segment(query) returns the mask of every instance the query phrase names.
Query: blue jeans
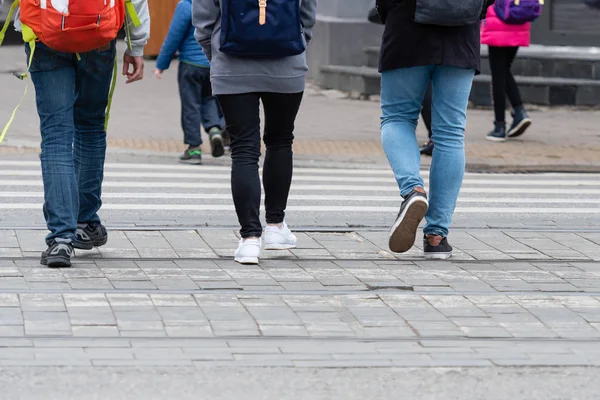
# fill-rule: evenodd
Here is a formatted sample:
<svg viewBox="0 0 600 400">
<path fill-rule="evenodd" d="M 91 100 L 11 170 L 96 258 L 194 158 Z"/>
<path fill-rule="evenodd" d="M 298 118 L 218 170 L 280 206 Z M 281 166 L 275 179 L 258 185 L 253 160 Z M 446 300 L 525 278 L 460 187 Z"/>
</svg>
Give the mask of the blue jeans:
<svg viewBox="0 0 600 400">
<path fill-rule="evenodd" d="M 415 133 L 424 95 L 431 80 L 433 97 L 432 110 L 432 140 L 435 144 L 430 173 L 430 204 L 424 229 L 424 234 L 447 236 L 463 179 L 465 166 L 464 133 L 466 122 L 466 111 L 475 70 L 435 65 L 428 66 L 405 68 L 383 72 L 381 86 L 381 133 L 383 146 L 399 186 L 401 195 L 405 197 L 416 187 L 424 187 L 424 183 L 420 175 L 420 153 Z"/>
<path fill-rule="evenodd" d="M 105 115 L 116 53 L 114 41 L 105 49 L 82 54 L 79 61 L 74 54 L 56 52 L 41 43 L 37 44 L 30 72 L 35 87 L 37 110 L 39 115 L 42 141 L 40 155 L 44 187 L 44 215 L 50 234 L 45 238 L 48 245 L 54 242 L 72 242 L 76 237 L 77 223 L 99 223 L 100 219 L 97 213 L 101 206 L 101 191 L 106 149 Z M 30 50 L 26 47 L 27 57 Z"/>
<path fill-rule="evenodd" d="M 210 69 L 190 64 L 180 61 L 178 73 L 178 83 L 182 109 L 181 118 L 181 122 L 184 133 L 184 143 L 194 147 L 202 145 L 201 124 L 205 130 L 208 133 L 210 129 L 216 127 L 221 129 L 224 125 L 217 100 L 212 94 L 212 90 L 210 80 Z"/>
</svg>

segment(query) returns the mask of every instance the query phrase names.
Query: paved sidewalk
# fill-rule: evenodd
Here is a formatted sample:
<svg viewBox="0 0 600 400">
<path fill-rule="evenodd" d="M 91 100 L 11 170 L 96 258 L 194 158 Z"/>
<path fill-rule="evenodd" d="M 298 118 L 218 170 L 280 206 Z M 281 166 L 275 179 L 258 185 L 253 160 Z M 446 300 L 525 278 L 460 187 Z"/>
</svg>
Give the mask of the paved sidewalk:
<svg viewBox="0 0 600 400">
<path fill-rule="evenodd" d="M 492 143 L 485 140 L 485 135 L 492 126 L 492 110 L 469 110 L 467 137 L 468 168 L 473 171 L 600 171 L 600 143 L 597 126 L 600 116 L 600 111 L 563 109 L 537 109 L 530 110 L 534 125 L 523 138 L 505 143 Z M 383 164 L 387 162 L 379 141 L 379 104 L 375 101 L 349 100 L 343 93 L 325 92 L 309 85 L 297 123 L 295 153 L 299 159 L 340 162 L 344 163 Z M 111 149 L 164 154 L 173 157 L 184 148 L 179 127 L 179 101 L 176 82 L 176 63 L 161 82 L 152 77 L 153 62 L 146 62 L 147 78 L 142 82 L 127 87 L 120 81 L 116 93 L 109 137 Z M 14 78 L 10 71 L 23 69 L 24 57 L 20 46 L 0 47 L 0 85 L 4 94 L 0 98 L 0 121 L 6 121 L 24 90 L 24 83 Z M 35 115 L 34 94 L 30 92 L 4 144 L 0 149 L 0 154 L 27 152 L 36 152 L 39 143 L 38 122 Z M 419 127 L 419 139 L 425 140 L 425 132 Z M 424 158 L 425 165 L 430 159 Z"/>
<path fill-rule="evenodd" d="M 469 230 L 453 234 L 458 257 L 446 262 L 425 262 L 417 249 L 400 257 L 387 252 L 385 231 L 364 231 L 344 233 L 299 232 L 300 246 L 297 250 L 273 253 L 257 266 L 239 266 L 230 259 L 236 237 L 231 230 L 172 231 L 112 231 L 108 245 L 100 251 L 78 252 L 72 269 L 49 269 L 39 266 L 39 251 L 43 249 L 42 231 L 0 230 L 0 319 L 0 365 L 47 366 L 176 366 L 401 367 L 600 365 L 597 344 L 600 336 L 600 237 L 597 232 L 545 232 Z"/>
</svg>

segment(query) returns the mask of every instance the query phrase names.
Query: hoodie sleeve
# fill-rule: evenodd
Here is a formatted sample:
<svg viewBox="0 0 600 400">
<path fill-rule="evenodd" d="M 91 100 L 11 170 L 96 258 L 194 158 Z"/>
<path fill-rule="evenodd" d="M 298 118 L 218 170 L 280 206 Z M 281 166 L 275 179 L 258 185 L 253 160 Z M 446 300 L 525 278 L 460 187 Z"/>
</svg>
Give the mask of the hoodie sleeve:
<svg viewBox="0 0 600 400">
<path fill-rule="evenodd" d="M 150 15 L 147 0 L 130 0 L 134 7 L 140 20 L 141 24 L 137 27 L 134 26 L 126 12 L 126 23 L 129 27 L 128 32 L 132 47 L 131 49 L 127 49 L 126 54 L 133 56 L 143 56 L 144 48 L 146 45 L 150 35 Z"/>
<path fill-rule="evenodd" d="M 301 19 L 307 43 L 312 39 L 312 34 L 313 28 L 316 22 L 317 0 L 303 0 L 300 7 Z"/>
<path fill-rule="evenodd" d="M 201 46 L 205 54 L 210 62 L 212 59 L 212 55 L 211 42 L 213 31 L 217 21 L 221 14 L 219 0 L 193 0 L 192 13 L 192 22 L 195 28 L 195 38 Z"/>
<path fill-rule="evenodd" d="M 191 8 L 190 3 L 186 2 L 180 1 L 177 6 L 172 20 L 170 26 L 167 36 L 164 41 L 157 59 L 156 64 L 157 69 L 162 70 L 166 70 L 169 68 L 174 55 L 181 45 L 185 37 L 191 22 Z"/>
</svg>

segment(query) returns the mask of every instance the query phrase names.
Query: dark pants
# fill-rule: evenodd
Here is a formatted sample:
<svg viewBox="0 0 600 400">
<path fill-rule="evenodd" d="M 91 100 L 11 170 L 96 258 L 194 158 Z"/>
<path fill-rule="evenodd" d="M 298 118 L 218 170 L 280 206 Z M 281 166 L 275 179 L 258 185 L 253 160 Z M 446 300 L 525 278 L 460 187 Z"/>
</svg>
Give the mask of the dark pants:
<svg viewBox="0 0 600 400">
<path fill-rule="evenodd" d="M 41 161 L 44 190 L 44 216 L 50 233 L 45 240 L 49 246 L 52 242 L 72 242 L 76 237 L 77 223 L 100 223 L 98 212 L 102 204 L 101 195 L 106 147 L 105 116 L 116 53 L 115 41 L 106 49 L 81 54 L 79 61 L 75 54 L 57 52 L 41 43 L 37 44 L 30 70 L 32 80 L 35 87 L 37 110 L 40 119 L 41 141 Z M 24 49 L 29 58 L 29 46 Z"/>
<path fill-rule="evenodd" d="M 431 128 L 432 122 L 432 85 L 430 81 L 424 97 L 422 105 L 422 110 L 421 114 L 423 118 L 426 128 L 428 131 L 428 138 L 431 139 L 432 133 L 432 126 Z"/>
<path fill-rule="evenodd" d="M 492 76 L 492 88 L 494 105 L 495 121 L 500 122 L 505 122 L 506 98 L 507 94 L 513 108 L 522 106 L 522 102 L 519 90 L 516 82 L 511 72 L 511 66 L 519 47 L 499 47 L 489 46 L 489 59 Z"/>
<path fill-rule="evenodd" d="M 265 196 L 266 220 L 268 224 L 277 224 L 283 222 L 293 173 L 293 157 L 292 148 L 295 119 L 304 93 L 289 94 L 271 93 L 248 93 L 236 95 L 223 95 L 218 97 L 231 139 L 232 163 L 231 183 L 234 203 L 241 228 L 240 233 L 243 238 L 262 236 L 262 228 L 260 217 L 261 186 L 259 177 L 260 139 L 260 124 L 259 103 L 262 99 L 265 116 L 264 141 L 266 149 L 263 171 L 263 181 Z"/>
<path fill-rule="evenodd" d="M 213 96 L 210 81 L 210 69 L 197 66 L 182 62 L 179 64 L 178 79 L 180 97 L 182 106 L 181 119 L 182 128 L 184 133 L 184 143 L 188 145 L 196 147 L 202 145 L 201 125 L 207 133 L 213 127 L 222 128 L 223 122 L 220 113 L 219 106 L 215 97 Z"/>
</svg>

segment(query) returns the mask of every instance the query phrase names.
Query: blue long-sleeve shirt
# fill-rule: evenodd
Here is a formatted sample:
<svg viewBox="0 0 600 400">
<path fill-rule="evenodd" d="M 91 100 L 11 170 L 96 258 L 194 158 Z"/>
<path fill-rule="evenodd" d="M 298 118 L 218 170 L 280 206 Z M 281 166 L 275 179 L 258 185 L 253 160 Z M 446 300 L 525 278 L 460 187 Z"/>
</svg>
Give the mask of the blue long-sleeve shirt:
<svg viewBox="0 0 600 400">
<path fill-rule="evenodd" d="M 160 70 L 164 70 L 168 69 L 175 53 L 179 51 L 179 61 L 203 67 L 209 67 L 210 64 L 201 47 L 194 37 L 195 29 L 192 23 L 192 0 L 180 0 L 177 6 L 166 38 L 161 48 L 156 64 L 156 68 Z"/>
</svg>

